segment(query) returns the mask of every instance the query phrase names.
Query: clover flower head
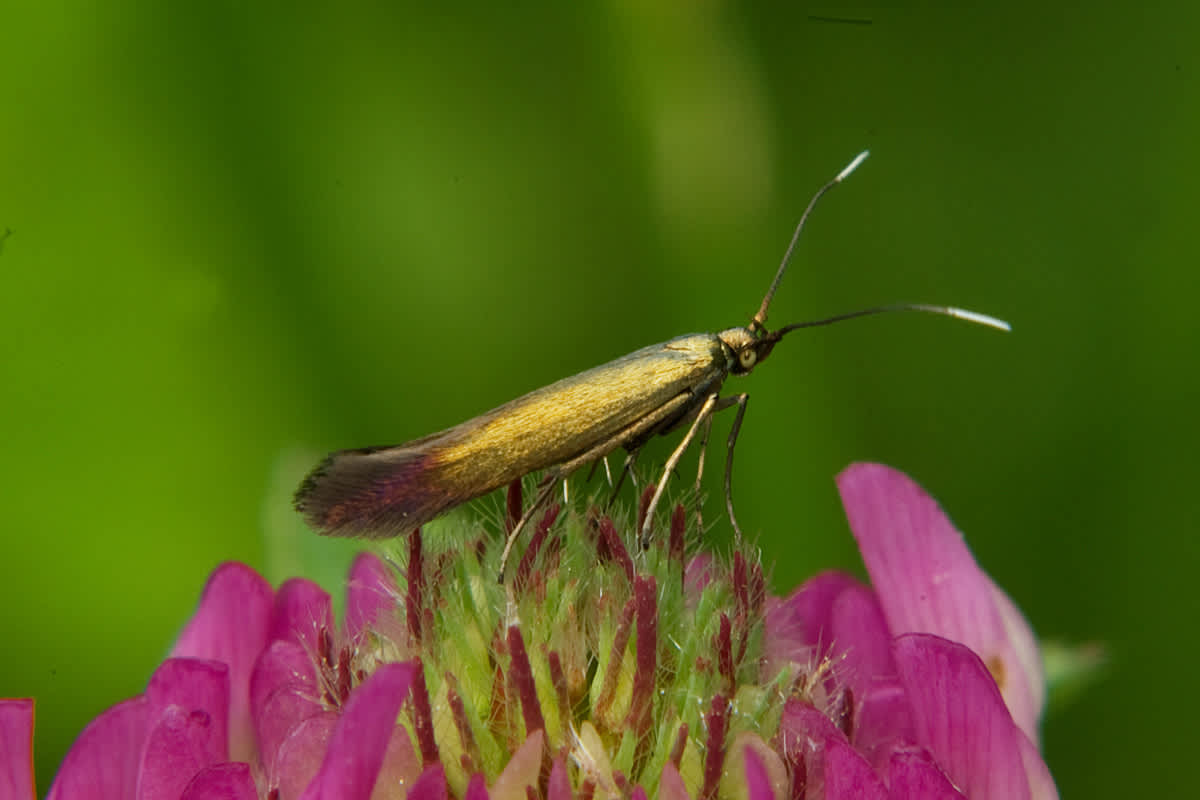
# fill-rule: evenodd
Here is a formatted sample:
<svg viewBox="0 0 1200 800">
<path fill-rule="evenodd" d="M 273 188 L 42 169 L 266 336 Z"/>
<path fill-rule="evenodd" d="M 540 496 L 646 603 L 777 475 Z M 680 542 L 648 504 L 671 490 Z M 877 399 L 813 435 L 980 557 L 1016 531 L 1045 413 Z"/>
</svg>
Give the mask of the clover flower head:
<svg viewBox="0 0 1200 800">
<path fill-rule="evenodd" d="M 290 579 L 276 590 L 244 564 L 217 567 L 191 621 L 142 694 L 105 711 L 82 732 L 59 770 L 48 798 L 204 798 L 482 800 L 605 798 L 780 800 L 787 798 L 1054 798 L 1058 794 L 1036 744 L 1045 688 L 1034 636 L 1015 606 L 977 565 L 960 535 L 933 500 L 906 476 L 881 465 L 856 464 L 841 473 L 837 483 L 872 585 L 837 572 L 818 574 L 785 598 L 770 597 L 760 556 L 744 546 L 725 559 L 701 551 L 682 505 L 675 508 L 646 551 L 635 546 L 640 521 L 553 506 L 540 519 L 505 583 L 495 581 L 496 537 L 469 531 L 439 549 L 415 531 L 391 562 L 364 553 L 350 569 L 344 620 L 336 625 L 329 595 L 306 579 Z M 32 702 L 0 701 L 0 783 L 12 798 L 31 797 Z M 513 487 L 509 508 L 520 510 L 519 487 Z"/>
</svg>

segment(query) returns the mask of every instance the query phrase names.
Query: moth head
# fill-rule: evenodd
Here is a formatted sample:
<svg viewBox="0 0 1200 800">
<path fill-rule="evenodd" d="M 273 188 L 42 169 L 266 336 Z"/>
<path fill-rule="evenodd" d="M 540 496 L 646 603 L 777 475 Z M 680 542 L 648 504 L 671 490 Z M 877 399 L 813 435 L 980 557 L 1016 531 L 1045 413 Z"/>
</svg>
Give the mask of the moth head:
<svg viewBox="0 0 1200 800">
<path fill-rule="evenodd" d="M 757 336 L 747 327 L 737 327 L 723 331 L 717 335 L 724 345 L 730 349 L 731 361 L 730 371 L 734 374 L 742 375 L 751 372 L 755 366 L 768 356 L 773 348 L 775 342 L 767 337 Z"/>
</svg>

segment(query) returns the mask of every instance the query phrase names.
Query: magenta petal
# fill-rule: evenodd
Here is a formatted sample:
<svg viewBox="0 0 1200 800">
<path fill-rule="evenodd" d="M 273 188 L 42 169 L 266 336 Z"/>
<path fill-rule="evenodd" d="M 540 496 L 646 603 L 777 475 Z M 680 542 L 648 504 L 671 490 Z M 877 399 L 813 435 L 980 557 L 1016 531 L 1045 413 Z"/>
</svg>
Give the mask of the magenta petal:
<svg viewBox="0 0 1200 800">
<path fill-rule="evenodd" d="M 1013 721 L 993 680 L 979 657 L 965 646 L 929 634 L 907 634 L 896 639 L 894 650 L 899 675 L 912 704 L 917 743 L 928 749 L 955 786 L 972 800 L 1024 800 L 1031 796 L 1021 752 L 1022 733 Z"/>
<path fill-rule="evenodd" d="M 414 673 L 420 665 L 391 663 L 381 666 L 362 684 L 352 692 L 334 731 L 318 774 L 303 794 L 304 800 L 368 800 L 378 776 L 396 721 L 400 705 L 408 694 Z"/>
<path fill-rule="evenodd" d="M 785 704 L 778 732 L 782 752 L 792 753 L 811 749 L 830 738 L 839 738 L 845 740 L 844 733 L 824 714 L 810 704 L 796 700 L 788 700 Z"/>
<path fill-rule="evenodd" d="M 46 800 L 74 800 L 94 798 L 126 798 L 134 796 L 145 737 L 150 705 L 142 695 L 112 707 L 88 724 L 76 740 L 61 765 Z"/>
<path fill-rule="evenodd" d="M 465 795 L 464 800 L 489 800 L 489 796 L 484 776 L 477 772 L 470 780 Z M 552 794 L 548 800 L 559 800 L 559 798 L 555 798 Z"/>
<path fill-rule="evenodd" d="M 149 725 L 157 727 L 161 713 L 173 708 L 188 714 L 196 713 L 204 717 L 207 731 L 202 738 L 206 750 L 202 765 L 227 761 L 229 756 L 228 741 L 229 678 L 228 667 L 221 662 L 187 658 L 169 658 L 160 665 L 152 676 L 145 695 L 150 705 Z"/>
<path fill-rule="evenodd" d="M 407 794 L 407 800 L 446 800 L 447 794 L 447 785 L 444 770 L 440 763 L 434 763 L 424 770 Z"/>
<path fill-rule="evenodd" d="M 255 668 L 251 682 L 251 710 L 259 756 L 269 773 L 273 770 L 276 754 L 280 745 L 300 722 L 323 711 L 315 668 L 310 657 L 298 643 L 285 640 L 274 641 L 262 654 Z"/>
<path fill-rule="evenodd" d="M 1057 800 L 1058 796 L 1056 785 L 1050 772 L 1036 745 L 1026 736 L 1022 733 L 1020 741 L 1020 748 L 1026 775 L 1029 781 L 1031 797 L 1035 800 Z"/>
<path fill-rule="evenodd" d="M 953 785 L 924 751 L 905 750 L 893 753 L 888 766 L 888 779 L 891 800 L 966 800 L 965 796 L 955 789 Z"/>
<path fill-rule="evenodd" d="M 267 641 L 267 627 L 271 613 L 273 593 L 269 584 L 252 569 L 240 563 L 226 563 L 214 570 L 205 587 L 197 610 L 176 642 L 171 655 L 220 661 L 228 665 L 230 682 L 229 719 L 230 757 L 236 760 L 249 760 L 253 754 L 253 737 L 249 703 L 249 681 L 256 660 Z"/>
<path fill-rule="evenodd" d="M 32 699 L 0 700 L 0 797 L 21 800 L 34 798 L 35 792 L 32 764 L 32 749 L 34 704 Z"/>
<path fill-rule="evenodd" d="M 136 795 L 137 800 L 158 800 L 162 798 L 178 798 L 190 782 L 201 770 L 218 762 L 212 757 L 214 738 L 225 739 L 224 733 L 215 732 L 213 721 L 204 711 L 187 709 L 177 706 L 169 706 L 159 715 L 156 723 L 149 733 L 143 754 Z"/>
<path fill-rule="evenodd" d="M 823 785 L 824 763 L 824 751 L 829 741 L 839 741 L 848 744 L 845 735 L 829 718 L 809 704 L 796 700 L 789 700 L 785 704 L 776 738 L 778 751 L 793 757 L 798 756 L 803 759 L 807 785 L 811 788 Z"/>
<path fill-rule="evenodd" d="M 878 684 L 858 700 L 853 734 L 853 743 L 879 774 L 883 774 L 893 751 L 897 745 L 915 741 L 911 706 L 903 688 L 896 678 L 893 682 Z"/>
<path fill-rule="evenodd" d="M 403 797 L 405 787 L 413 786 L 422 773 L 423 763 L 415 748 L 407 730 L 399 724 L 393 729 L 372 796 L 372 800 L 384 800 L 389 797 Z M 391 787 L 389 791 L 382 792 L 380 787 Z"/>
<path fill-rule="evenodd" d="M 1003 696 L 1020 727 L 1036 741 L 1037 723 L 1044 701 L 1044 683 L 1032 630 L 1011 602 L 977 564 L 958 531 L 930 496 L 904 474 L 879 464 L 853 464 L 837 477 L 847 516 L 892 633 L 927 632 L 962 643 L 980 655 L 999 680 Z"/>
<path fill-rule="evenodd" d="M 667 762 L 663 768 L 659 784 L 658 794 L 659 800 L 691 800 L 682 777 L 676 767 L 671 762 Z"/>
<path fill-rule="evenodd" d="M 1036 637 L 1028 621 L 1005 592 L 988 578 L 991 585 L 992 598 L 1005 632 L 1001 660 L 995 663 L 1008 667 L 1015 663 L 1018 668 L 1004 673 L 1001 692 L 1016 722 L 1035 743 L 1039 740 L 1039 723 L 1045 704 L 1047 690 L 1042 658 Z M 985 662 L 992 666 L 993 662 L 990 658 Z"/>
<path fill-rule="evenodd" d="M 281 585 L 276 595 L 268 635 L 270 641 L 283 640 L 294 641 L 311 653 L 320 653 L 322 633 L 330 636 L 334 630 L 331 599 L 328 594 L 315 583 L 307 579 L 291 578 Z"/>
<path fill-rule="evenodd" d="M 830 611 L 829 631 L 833 650 L 844 660 L 837 668 L 837 675 L 850 686 L 856 697 L 862 698 L 877 683 L 895 681 L 895 668 L 891 653 L 891 637 L 880 606 L 873 592 L 865 587 L 857 584 L 847 588 L 837 596 Z"/>
<path fill-rule="evenodd" d="M 572 800 L 573 794 L 568 771 L 561 756 L 553 760 L 548 783 L 547 800 Z"/>
<path fill-rule="evenodd" d="M 276 792 L 279 800 L 294 800 L 302 796 L 317 776 L 338 722 L 338 715 L 332 711 L 327 711 L 308 717 L 296 725 L 279 745 L 272 760 L 268 765 L 267 780 L 268 788 Z"/>
<path fill-rule="evenodd" d="M 888 792 L 867 761 L 846 742 L 835 739 L 831 739 L 826 742 L 823 767 L 825 792 L 823 796 L 829 800 L 887 800 Z"/>
<path fill-rule="evenodd" d="M 806 664 L 815 662 L 829 649 L 831 636 L 830 627 L 833 604 L 838 595 L 849 587 L 860 585 L 853 577 L 840 572 L 825 572 L 811 578 L 785 600 L 768 602 L 765 623 L 768 634 L 765 645 L 765 674 L 774 677 L 786 662 Z"/>
<path fill-rule="evenodd" d="M 257 800 L 258 796 L 256 787 L 248 764 L 241 762 L 227 762 L 208 767 L 200 771 L 185 788 L 179 800 Z"/>
<path fill-rule="evenodd" d="M 392 571 L 377 557 L 369 553 L 361 553 L 356 558 L 351 568 L 347 586 L 347 600 L 344 629 L 346 639 L 353 641 L 366 629 L 373 627 L 382 615 L 394 613 L 397 606 L 399 594 Z"/>
<path fill-rule="evenodd" d="M 268 786 L 278 790 L 278 800 L 292 800 L 302 795 L 321 769 L 338 723 L 339 716 L 330 710 L 305 718 L 294 727 L 276 749 L 268 771 Z M 372 800 L 404 796 L 404 788 L 412 786 L 421 773 L 422 765 L 407 731 L 403 726 L 398 725 L 393 728 L 371 795 Z"/>
<path fill-rule="evenodd" d="M 745 775 L 748 800 L 774 800 L 774 791 L 765 766 L 759 754 L 751 747 L 745 747 L 743 751 Z"/>
<path fill-rule="evenodd" d="M 631 797 L 631 800 L 648 800 L 646 792 L 642 786 L 639 785 L 634 787 Z"/>
</svg>

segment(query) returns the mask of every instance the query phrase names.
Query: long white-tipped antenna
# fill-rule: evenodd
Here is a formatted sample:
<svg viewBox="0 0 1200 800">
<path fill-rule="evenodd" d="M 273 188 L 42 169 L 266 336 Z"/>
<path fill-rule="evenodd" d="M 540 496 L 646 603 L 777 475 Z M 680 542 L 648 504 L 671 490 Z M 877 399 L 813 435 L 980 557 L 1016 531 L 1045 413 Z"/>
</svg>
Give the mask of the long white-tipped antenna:
<svg viewBox="0 0 1200 800">
<path fill-rule="evenodd" d="M 1007 332 L 1012 331 L 1009 323 L 1001 319 L 981 313 L 956 307 L 925 304 L 892 304 L 848 312 L 817 320 L 796 323 L 784 326 L 766 335 L 763 340 L 776 341 L 789 332 L 798 329 L 824 326 L 851 319 L 893 312 L 920 312 L 952 317 Z"/>
<path fill-rule="evenodd" d="M 818 190 L 809 202 L 798 223 L 775 276 L 764 298 L 759 310 L 753 318 L 748 327 L 755 335 L 764 329 L 769 306 L 786 270 L 802 229 L 815 206 L 823 195 L 850 175 L 869 156 L 869 151 L 864 151 L 859 154 L 831 180 Z"/>
</svg>

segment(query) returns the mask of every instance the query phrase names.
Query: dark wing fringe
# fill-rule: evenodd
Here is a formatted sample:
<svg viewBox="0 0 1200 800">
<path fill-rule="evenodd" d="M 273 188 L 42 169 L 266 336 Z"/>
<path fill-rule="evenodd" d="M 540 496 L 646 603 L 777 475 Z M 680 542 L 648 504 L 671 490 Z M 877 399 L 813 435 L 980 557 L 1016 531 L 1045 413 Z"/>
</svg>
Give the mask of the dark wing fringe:
<svg viewBox="0 0 1200 800">
<path fill-rule="evenodd" d="M 461 502 L 454 491 L 437 483 L 436 454 L 427 449 L 399 446 L 368 448 L 335 452 L 322 461 L 304 480 L 295 495 L 294 505 L 310 526 L 325 535 L 385 538 L 407 533 Z"/>
</svg>

